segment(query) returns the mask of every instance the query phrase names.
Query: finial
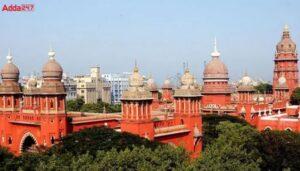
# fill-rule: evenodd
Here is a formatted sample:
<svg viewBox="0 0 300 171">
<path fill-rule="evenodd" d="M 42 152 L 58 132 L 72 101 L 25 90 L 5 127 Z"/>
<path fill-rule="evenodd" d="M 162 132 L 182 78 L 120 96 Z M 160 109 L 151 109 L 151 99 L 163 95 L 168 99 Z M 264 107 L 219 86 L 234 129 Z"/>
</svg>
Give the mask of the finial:
<svg viewBox="0 0 300 171">
<path fill-rule="evenodd" d="M 7 62 L 10 63 L 12 63 L 12 58 L 13 58 L 11 54 L 11 50 L 9 48 L 8 53 L 8 54 L 6 58 L 7 58 Z"/>
<path fill-rule="evenodd" d="M 214 43 L 214 50 L 211 54 L 212 57 L 219 57 L 220 55 L 220 54 L 217 49 L 217 41 L 215 36 Z"/>
<path fill-rule="evenodd" d="M 53 49 L 51 44 L 50 47 L 48 54 L 49 58 L 49 59 L 54 60 L 55 55 L 55 51 Z"/>
<path fill-rule="evenodd" d="M 285 24 L 284 28 L 284 32 L 289 32 L 289 28 L 287 24 Z"/>
<path fill-rule="evenodd" d="M 136 58 L 135 61 L 134 72 L 138 72 L 137 62 Z"/>
</svg>

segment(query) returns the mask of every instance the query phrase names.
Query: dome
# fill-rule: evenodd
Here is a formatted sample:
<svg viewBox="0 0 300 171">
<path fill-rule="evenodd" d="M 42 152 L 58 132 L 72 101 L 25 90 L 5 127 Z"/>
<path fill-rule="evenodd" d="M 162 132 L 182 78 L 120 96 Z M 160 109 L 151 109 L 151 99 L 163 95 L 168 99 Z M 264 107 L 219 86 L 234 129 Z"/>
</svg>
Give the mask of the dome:
<svg viewBox="0 0 300 171">
<path fill-rule="evenodd" d="M 136 65 L 133 72 L 134 73 L 130 76 L 129 81 L 129 85 L 132 87 L 142 87 L 144 85 L 143 80 L 144 80 L 142 76 L 139 74 L 139 71 Z"/>
<path fill-rule="evenodd" d="M 1 71 L 1 75 L 3 80 L 17 80 L 19 79 L 19 75 L 20 73 L 18 68 L 14 63 L 13 65 L 12 57 L 10 53 L 10 51 L 7 57 L 7 62 L 4 66 Z"/>
<path fill-rule="evenodd" d="M 204 78 L 228 78 L 228 70 L 226 66 L 219 58 L 213 57 L 213 58 L 206 66 L 204 72 Z"/>
<path fill-rule="evenodd" d="M 150 90 L 157 90 L 157 86 L 153 78 L 151 76 L 147 81 L 147 85 Z"/>
<path fill-rule="evenodd" d="M 166 79 L 163 84 L 162 88 L 165 89 L 172 89 L 172 85 L 170 80 L 168 79 Z"/>
<path fill-rule="evenodd" d="M 245 74 L 240 81 L 239 81 L 241 85 L 252 85 L 253 81 L 250 76 L 249 76 L 246 74 Z"/>
<path fill-rule="evenodd" d="M 278 43 L 276 47 L 277 53 L 282 53 L 289 52 L 293 53 L 296 52 L 296 45 L 292 40 L 290 37 L 290 33 L 287 24 L 284 29 L 281 41 Z"/>
<path fill-rule="evenodd" d="M 62 77 L 63 70 L 60 64 L 55 60 L 54 55 L 55 57 L 55 52 L 51 50 L 48 54 L 49 58 L 48 62 L 44 65 L 42 70 L 43 78 L 57 79 L 61 79 Z"/>
<path fill-rule="evenodd" d="M 190 73 L 189 69 L 186 69 L 184 74 L 181 79 L 181 81 L 182 85 L 189 86 L 193 85 L 195 82 L 194 76 Z"/>
<path fill-rule="evenodd" d="M 205 67 L 203 75 L 204 75 L 204 78 L 215 78 L 228 79 L 228 70 L 226 66 L 219 58 L 220 54 L 217 50 L 216 44 L 216 40 L 215 39 L 214 48 L 214 52 L 211 53 L 212 59 Z"/>
</svg>

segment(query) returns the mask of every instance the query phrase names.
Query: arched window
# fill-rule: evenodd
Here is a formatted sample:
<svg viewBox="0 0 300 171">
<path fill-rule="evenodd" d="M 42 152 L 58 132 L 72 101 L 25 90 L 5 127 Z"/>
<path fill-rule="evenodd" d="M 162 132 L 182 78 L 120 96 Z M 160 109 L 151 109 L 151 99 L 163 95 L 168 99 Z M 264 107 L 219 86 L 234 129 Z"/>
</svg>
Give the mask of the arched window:
<svg viewBox="0 0 300 171">
<path fill-rule="evenodd" d="M 10 103 L 10 99 L 7 100 L 7 105 L 10 106 L 11 102 Z"/>
</svg>

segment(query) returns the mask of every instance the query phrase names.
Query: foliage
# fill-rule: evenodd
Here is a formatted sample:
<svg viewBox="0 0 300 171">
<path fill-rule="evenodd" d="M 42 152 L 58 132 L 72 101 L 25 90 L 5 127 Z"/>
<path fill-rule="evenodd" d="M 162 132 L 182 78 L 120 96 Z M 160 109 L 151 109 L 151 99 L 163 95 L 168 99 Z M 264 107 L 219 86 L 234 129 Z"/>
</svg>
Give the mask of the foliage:
<svg viewBox="0 0 300 171">
<path fill-rule="evenodd" d="M 254 87 L 258 94 L 259 93 L 263 94 L 266 93 L 272 93 L 273 89 L 272 91 L 273 88 L 271 84 L 267 83 L 262 83 L 258 84 L 258 85 Z"/>
<path fill-rule="evenodd" d="M 300 105 L 300 87 L 297 87 L 292 93 L 291 97 L 290 98 L 290 103 L 294 105 Z"/>
<path fill-rule="evenodd" d="M 115 104 L 110 104 L 100 101 L 102 100 L 97 101 L 97 103 L 87 103 L 85 104 L 83 99 L 81 98 L 77 98 L 79 99 L 71 100 L 67 101 L 67 111 L 76 111 L 87 112 L 100 113 L 104 113 L 104 107 L 107 113 L 112 113 L 121 112 L 121 105 L 119 104 L 113 105 Z"/>
<path fill-rule="evenodd" d="M 57 145 L 50 149 L 49 153 L 52 154 L 60 155 L 64 153 L 70 153 L 74 155 L 78 155 L 85 154 L 88 150 L 91 155 L 95 155 L 98 150 L 108 151 L 114 148 L 119 151 L 119 150 L 123 150 L 127 148 L 131 149 L 135 146 L 140 146 L 144 145 L 145 147 L 153 149 L 159 146 L 161 143 L 149 141 L 148 139 L 140 138 L 139 136 L 124 132 L 120 133 L 112 129 L 104 127 L 95 127 L 93 128 L 85 129 L 81 131 L 70 134 L 62 138 L 61 142 Z"/>
<path fill-rule="evenodd" d="M 264 170 L 282 170 L 286 169 L 295 170 L 300 170 L 300 134 L 295 133 L 290 131 L 265 131 L 261 133 L 265 140 L 261 145 L 261 147 L 260 151 L 261 151 L 264 162 L 262 166 L 263 171 Z"/>
<path fill-rule="evenodd" d="M 203 135 L 204 133 L 203 146 L 205 149 L 206 145 L 211 144 L 215 141 L 216 138 L 218 138 L 219 132 L 216 128 L 219 123 L 223 121 L 229 121 L 233 123 L 239 123 L 243 125 L 250 125 L 244 120 L 233 116 L 227 115 L 219 115 L 212 114 L 208 115 L 204 115 L 202 116 L 203 124 Z"/>
<path fill-rule="evenodd" d="M 4 167 L 4 166 L 9 160 L 13 158 L 13 154 L 8 151 L 8 149 L 0 146 L 0 168 Z"/>
<path fill-rule="evenodd" d="M 81 107 L 83 106 L 84 102 L 83 98 L 78 98 L 74 100 L 68 100 L 67 103 L 67 111 L 80 111 Z"/>
<path fill-rule="evenodd" d="M 255 170 L 259 170 L 259 165 L 261 162 L 260 154 L 258 150 L 258 140 L 260 135 L 258 131 L 253 128 L 249 126 L 236 123 L 231 123 L 227 121 L 221 123 L 216 127 L 219 134 L 218 138 L 216 139 L 214 143 L 208 145 L 203 154 L 195 163 L 194 167 L 198 170 Z"/>
</svg>

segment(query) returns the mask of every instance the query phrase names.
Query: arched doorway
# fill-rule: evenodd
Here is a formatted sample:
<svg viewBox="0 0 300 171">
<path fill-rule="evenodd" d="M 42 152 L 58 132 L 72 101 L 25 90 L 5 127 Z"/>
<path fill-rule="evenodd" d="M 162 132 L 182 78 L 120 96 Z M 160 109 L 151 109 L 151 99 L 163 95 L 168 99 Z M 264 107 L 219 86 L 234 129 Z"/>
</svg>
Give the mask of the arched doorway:
<svg viewBox="0 0 300 171">
<path fill-rule="evenodd" d="M 25 133 L 21 141 L 20 148 L 21 153 L 24 152 L 34 152 L 36 148 L 34 148 L 38 145 L 36 140 L 34 136 L 30 133 L 26 133 L 26 135 Z"/>
</svg>

